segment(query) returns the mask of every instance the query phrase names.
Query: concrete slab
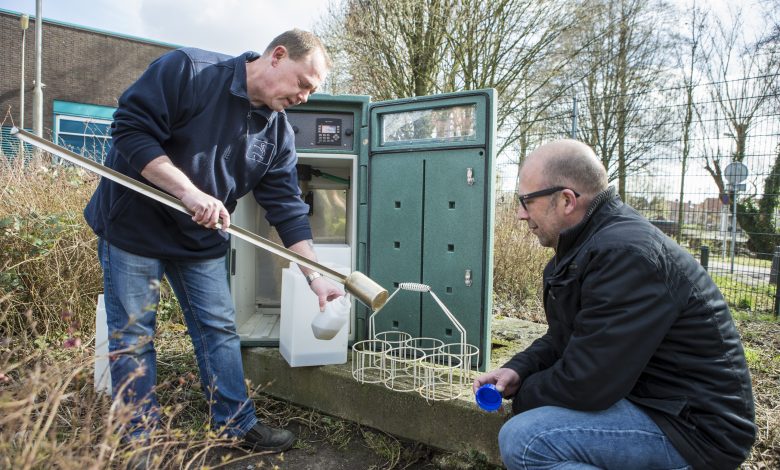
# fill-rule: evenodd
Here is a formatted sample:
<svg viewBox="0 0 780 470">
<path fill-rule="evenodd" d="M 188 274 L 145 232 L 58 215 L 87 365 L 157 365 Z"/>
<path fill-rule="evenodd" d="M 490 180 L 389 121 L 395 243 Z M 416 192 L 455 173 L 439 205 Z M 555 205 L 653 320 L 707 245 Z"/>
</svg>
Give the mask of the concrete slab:
<svg viewBox="0 0 780 470">
<path fill-rule="evenodd" d="M 275 348 L 244 348 L 243 355 L 245 374 L 255 385 L 264 385 L 263 393 L 386 432 L 395 436 L 423 443 L 446 451 L 467 453 L 474 451 L 482 453 L 490 463 L 501 464 L 497 441 L 498 430 L 509 416 L 508 407 L 501 412 L 487 413 L 478 408 L 470 391 L 462 398 L 445 401 L 426 401 L 419 393 L 393 391 L 381 384 L 361 384 L 352 377 L 350 364 L 291 368 Z"/>
<path fill-rule="evenodd" d="M 501 465 L 497 439 L 499 429 L 510 416 L 510 404 L 506 400 L 500 412 L 488 413 L 478 409 L 470 390 L 461 398 L 448 401 L 427 401 L 416 392 L 401 392 L 390 390 L 382 384 L 361 384 L 352 377 L 351 364 L 291 368 L 275 348 L 247 348 L 242 350 L 246 377 L 255 384 L 264 386 L 263 391 L 269 395 L 386 432 L 402 438 L 419 442 L 445 451 L 467 453 L 474 451 L 483 454 L 490 463 Z M 494 317 L 492 326 L 494 339 L 491 369 L 499 367 L 515 353 L 524 349 L 546 331 L 546 326 L 514 318 Z"/>
</svg>

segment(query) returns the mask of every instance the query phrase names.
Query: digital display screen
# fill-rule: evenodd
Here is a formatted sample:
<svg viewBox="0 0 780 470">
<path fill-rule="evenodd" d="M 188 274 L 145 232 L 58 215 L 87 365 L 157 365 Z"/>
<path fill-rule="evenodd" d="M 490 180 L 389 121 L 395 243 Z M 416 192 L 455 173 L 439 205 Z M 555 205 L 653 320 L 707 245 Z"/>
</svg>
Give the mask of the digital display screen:
<svg viewBox="0 0 780 470">
<path fill-rule="evenodd" d="M 315 137 L 315 145 L 334 146 L 340 146 L 342 137 L 342 119 L 325 117 L 325 118 L 316 118 L 316 129 L 317 133 Z"/>
</svg>

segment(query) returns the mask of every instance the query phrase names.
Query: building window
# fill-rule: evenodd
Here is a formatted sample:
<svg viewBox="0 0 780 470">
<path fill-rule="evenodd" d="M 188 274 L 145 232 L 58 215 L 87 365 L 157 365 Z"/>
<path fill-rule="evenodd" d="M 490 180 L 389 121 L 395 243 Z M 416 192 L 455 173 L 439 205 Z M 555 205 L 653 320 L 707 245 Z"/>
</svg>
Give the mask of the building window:
<svg viewBox="0 0 780 470">
<path fill-rule="evenodd" d="M 54 100 L 54 117 L 55 143 L 88 158 L 103 164 L 111 145 L 110 129 L 114 108 L 109 107 L 60 101 Z"/>
<path fill-rule="evenodd" d="M 83 156 L 87 157 L 103 164 L 111 144 L 110 129 L 111 121 L 99 119 L 68 116 L 56 116 L 57 144 Z"/>
</svg>

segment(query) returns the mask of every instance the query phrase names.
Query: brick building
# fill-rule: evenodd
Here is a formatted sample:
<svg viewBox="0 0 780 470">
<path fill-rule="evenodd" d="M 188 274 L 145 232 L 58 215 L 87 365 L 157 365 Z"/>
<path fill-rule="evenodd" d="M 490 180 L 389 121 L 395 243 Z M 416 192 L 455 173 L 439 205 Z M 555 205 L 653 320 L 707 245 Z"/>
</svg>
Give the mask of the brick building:
<svg viewBox="0 0 780 470">
<path fill-rule="evenodd" d="M 103 147 L 107 140 L 106 133 L 119 96 L 146 68 L 151 61 L 177 46 L 73 25 L 44 18 L 42 37 L 43 129 L 44 137 L 85 153 L 91 148 Z M 0 69 L 0 121 L 2 125 L 2 148 L 5 155 L 11 157 L 16 154 L 16 139 L 7 136 L 12 124 L 21 127 L 19 121 L 22 29 L 20 25 L 21 13 L 0 9 L 0 42 L 3 46 L 2 65 Z M 35 72 L 35 19 L 31 14 L 25 42 L 25 129 L 33 129 L 33 103 Z"/>
</svg>

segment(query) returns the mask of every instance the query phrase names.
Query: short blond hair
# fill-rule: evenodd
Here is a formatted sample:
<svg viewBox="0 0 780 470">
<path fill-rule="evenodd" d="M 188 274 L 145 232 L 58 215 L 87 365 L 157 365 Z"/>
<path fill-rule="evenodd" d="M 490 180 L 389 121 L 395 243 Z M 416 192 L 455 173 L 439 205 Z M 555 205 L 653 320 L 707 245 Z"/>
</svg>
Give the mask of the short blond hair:
<svg viewBox="0 0 780 470">
<path fill-rule="evenodd" d="M 274 38 L 265 50 L 264 54 L 270 53 L 278 46 L 282 46 L 286 48 L 290 59 L 296 61 L 306 57 L 314 51 L 319 50 L 322 54 L 325 60 L 328 70 L 332 67 L 332 62 L 324 45 L 320 39 L 313 33 L 295 28 L 285 32 Z"/>
</svg>

